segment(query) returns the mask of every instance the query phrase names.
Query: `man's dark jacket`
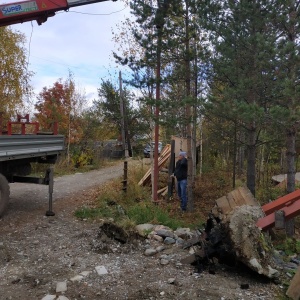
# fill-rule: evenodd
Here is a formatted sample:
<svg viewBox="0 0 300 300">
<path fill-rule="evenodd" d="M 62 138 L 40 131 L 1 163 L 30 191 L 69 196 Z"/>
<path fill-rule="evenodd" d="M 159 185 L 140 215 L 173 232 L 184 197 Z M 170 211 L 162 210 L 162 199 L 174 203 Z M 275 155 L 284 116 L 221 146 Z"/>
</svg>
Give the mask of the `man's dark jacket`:
<svg viewBox="0 0 300 300">
<path fill-rule="evenodd" d="M 187 179 L 187 169 L 188 163 L 187 165 L 187 160 L 184 156 L 182 159 L 177 161 L 176 163 L 175 170 L 174 174 L 178 181 L 185 179 Z"/>
</svg>

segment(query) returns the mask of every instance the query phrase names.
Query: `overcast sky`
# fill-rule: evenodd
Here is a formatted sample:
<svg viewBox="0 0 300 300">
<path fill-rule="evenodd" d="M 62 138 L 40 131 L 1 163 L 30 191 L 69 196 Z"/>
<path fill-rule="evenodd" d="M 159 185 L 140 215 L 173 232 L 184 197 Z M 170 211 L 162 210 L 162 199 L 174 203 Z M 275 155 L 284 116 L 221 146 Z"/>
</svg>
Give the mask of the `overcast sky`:
<svg viewBox="0 0 300 300">
<path fill-rule="evenodd" d="M 68 12 L 58 12 L 55 16 L 50 18 L 40 26 L 34 21 L 10 26 L 15 30 L 17 30 L 25 34 L 27 38 L 26 48 L 28 52 L 29 65 L 29 69 L 35 73 L 32 83 L 34 89 L 37 93 L 41 91 L 44 86 L 48 87 L 52 87 L 54 82 L 60 78 L 67 79 L 70 69 L 74 75 L 75 82 L 80 89 L 85 90 L 88 99 L 93 99 L 97 98 L 97 88 L 100 86 L 101 78 L 108 79 L 113 79 L 117 82 L 119 70 L 116 66 L 112 57 L 112 52 L 116 46 L 112 40 L 112 29 L 117 30 L 116 25 L 129 16 L 129 8 L 125 6 L 124 2 L 119 0 L 115 2 L 107 1 L 73 8 Z M 0 4 L 15 2 L 11 0 L 0 0 Z"/>
</svg>

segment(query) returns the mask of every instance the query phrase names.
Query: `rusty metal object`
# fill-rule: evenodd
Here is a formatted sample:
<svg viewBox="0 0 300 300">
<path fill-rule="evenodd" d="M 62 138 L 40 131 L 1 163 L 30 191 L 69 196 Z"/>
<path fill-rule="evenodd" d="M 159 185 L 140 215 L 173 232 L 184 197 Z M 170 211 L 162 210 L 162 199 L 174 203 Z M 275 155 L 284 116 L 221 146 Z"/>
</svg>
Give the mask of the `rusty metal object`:
<svg viewBox="0 0 300 300">
<path fill-rule="evenodd" d="M 288 220 L 293 218 L 299 215 L 300 213 L 300 201 L 296 201 L 289 205 L 290 206 L 282 207 L 281 209 L 285 214 L 285 219 Z M 267 230 L 272 228 L 275 224 L 275 213 L 271 213 L 271 214 L 259 219 L 256 224 L 257 226 L 263 230 Z"/>
</svg>

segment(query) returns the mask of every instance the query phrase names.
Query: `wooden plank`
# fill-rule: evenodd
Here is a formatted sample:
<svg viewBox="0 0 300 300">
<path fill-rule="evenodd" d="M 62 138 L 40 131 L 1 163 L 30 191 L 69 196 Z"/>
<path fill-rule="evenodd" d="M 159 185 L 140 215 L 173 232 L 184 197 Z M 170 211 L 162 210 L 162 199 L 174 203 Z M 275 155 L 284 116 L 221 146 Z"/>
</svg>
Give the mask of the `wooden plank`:
<svg viewBox="0 0 300 300">
<path fill-rule="evenodd" d="M 232 196 L 238 207 L 244 205 L 246 205 L 246 203 L 245 199 L 244 199 L 242 194 L 240 193 L 239 189 L 236 189 L 234 190 L 230 193 Z"/>
<path fill-rule="evenodd" d="M 164 147 L 164 148 L 161 155 L 159 156 L 158 161 L 158 166 L 159 170 L 160 170 L 169 158 L 171 154 L 170 150 L 170 146 L 169 144 Z M 143 185 L 143 186 L 147 184 L 151 179 L 151 168 L 150 168 L 139 182 L 138 185 Z"/>
<path fill-rule="evenodd" d="M 230 206 L 232 210 L 236 207 L 239 205 L 236 203 L 234 198 L 232 194 L 230 192 L 227 196 L 227 199 Z"/>
<path fill-rule="evenodd" d="M 229 214 L 232 210 L 232 208 L 230 206 L 226 196 L 224 196 L 216 200 L 216 204 L 218 208 L 218 209 L 221 213 L 225 215 Z"/>
<path fill-rule="evenodd" d="M 149 168 L 143 177 L 139 182 L 138 185 L 144 185 L 144 183 L 151 174 L 151 167 L 150 170 Z"/>
<path fill-rule="evenodd" d="M 218 209 L 222 214 L 227 215 L 234 209 L 237 207 L 244 205 L 252 205 L 258 206 L 258 204 L 254 197 L 249 190 L 245 187 L 239 187 L 226 195 L 216 200 L 216 204 Z"/>
<path fill-rule="evenodd" d="M 161 194 L 166 191 L 168 187 L 166 187 L 168 186 L 164 187 L 157 191 L 158 196 L 160 194 Z"/>
<path fill-rule="evenodd" d="M 245 200 L 245 204 L 247 205 L 254 206 L 258 206 L 258 202 L 257 201 L 254 197 L 253 195 L 248 188 L 244 187 L 239 187 L 238 189 L 240 193 L 241 194 L 243 199 Z"/>
<path fill-rule="evenodd" d="M 168 192 L 168 187 L 165 188 L 167 189 L 163 192 L 162 193 L 162 194 L 160 195 L 165 196 L 167 195 L 169 191 Z M 170 198 L 170 197 L 169 196 L 169 198 Z"/>
<path fill-rule="evenodd" d="M 291 281 L 290 285 L 286 293 L 286 295 L 293 299 L 294 300 L 299 300 L 300 298 L 300 267 L 298 267 L 298 269 L 296 273 Z"/>
<path fill-rule="evenodd" d="M 166 144 L 164 148 L 162 150 L 160 154 L 159 159 L 163 159 L 167 154 L 168 156 L 171 148 L 171 145 L 170 144 Z"/>
</svg>

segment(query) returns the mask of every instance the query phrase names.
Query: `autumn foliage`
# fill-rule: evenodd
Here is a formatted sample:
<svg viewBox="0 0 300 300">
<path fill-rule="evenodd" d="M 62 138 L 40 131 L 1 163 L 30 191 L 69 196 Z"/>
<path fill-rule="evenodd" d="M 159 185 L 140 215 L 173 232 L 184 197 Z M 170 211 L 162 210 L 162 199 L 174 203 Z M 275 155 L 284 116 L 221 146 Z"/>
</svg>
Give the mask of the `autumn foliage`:
<svg viewBox="0 0 300 300">
<path fill-rule="evenodd" d="M 52 131 L 53 122 L 58 122 L 59 126 L 59 133 L 65 135 L 68 143 L 70 144 L 78 142 L 82 135 L 81 126 L 81 122 L 78 114 L 80 110 L 78 96 L 75 91 L 75 86 L 71 78 L 63 82 L 60 80 L 54 83 L 53 87 L 49 88 L 44 87 L 38 98 L 35 108 L 38 112 L 36 117 L 44 131 Z"/>
</svg>

